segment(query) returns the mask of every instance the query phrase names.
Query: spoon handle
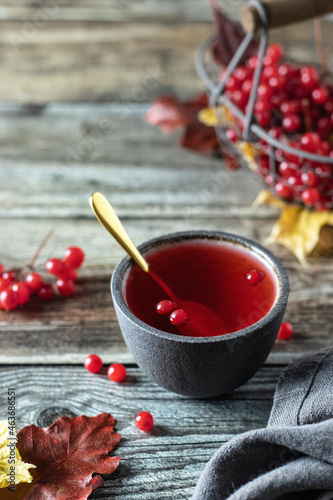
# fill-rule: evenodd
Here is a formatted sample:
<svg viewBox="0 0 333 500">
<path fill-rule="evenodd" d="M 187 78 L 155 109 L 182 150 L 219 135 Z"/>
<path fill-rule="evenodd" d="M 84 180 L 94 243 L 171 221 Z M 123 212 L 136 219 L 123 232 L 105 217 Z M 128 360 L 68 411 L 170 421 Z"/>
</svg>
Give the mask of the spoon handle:
<svg viewBox="0 0 333 500">
<path fill-rule="evenodd" d="M 96 192 L 90 197 L 89 202 L 92 209 L 99 222 L 106 228 L 143 271 L 147 273 L 149 272 L 149 268 L 148 264 L 132 242 L 108 200 L 100 193 Z"/>
</svg>

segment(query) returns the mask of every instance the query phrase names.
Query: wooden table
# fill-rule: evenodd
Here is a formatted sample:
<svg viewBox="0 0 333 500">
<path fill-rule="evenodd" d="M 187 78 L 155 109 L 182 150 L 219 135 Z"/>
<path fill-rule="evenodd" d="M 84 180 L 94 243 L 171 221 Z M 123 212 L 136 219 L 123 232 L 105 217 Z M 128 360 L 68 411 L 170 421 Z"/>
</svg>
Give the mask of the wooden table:
<svg viewBox="0 0 333 500">
<path fill-rule="evenodd" d="M 188 97 L 203 88 L 193 70 L 193 53 L 198 42 L 211 31 L 209 10 L 204 0 L 192 0 L 191 4 L 169 0 L 164 3 L 142 2 L 140 11 L 132 1 L 120 8 L 115 1 L 62 2 L 63 6 L 28 38 L 15 45 L 12 34 L 24 36 L 26 26 L 41 9 L 33 1 L 4 1 L 0 34 L 3 62 L 0 83 L 0 142 L 1 227 L 0 236 L 1 262 L 12 268 L 19 268 L 29 261 L 36 248 L 51 227 L 56 232 L 39 259 L 41 267 L 49 256 L 61 256 L 65 247 L 74 244 L 83 247 L 87 256 L 73 298 L 42 304 L 36 300 L 13 312 L 0 312 L 0 419 L 6 418 L 7 387 L 16 387 L 18 429 L 32 423 L 46 427 L 62 415 L 94 415 L 106 411 L 114 414 L 122 439 L 116 454 L 124 458 L 118 469 L 90 498 L 131 500 L 170 499 L 188 499 L 206 462 L 221 445 L 236 434 L 266 425 L 277 380 L 284 366 L 295 357 L 331 344 L 333 291 L 333 265 L 331 260 L 317 261 L 304 270 L 283 247 L 271 247 L 285 265 L 291 279 L 291 294 L 285 318 L 294 324 L 295 333 L 291 341 L 277 342 L 265 365 L 252 380 L 229 396 L 206 401 L 184 398 L 166 391 L 150 381 L 135 364 L 122 339 L 110 298 L 109 283 L 112 270 L 124 253 L 95 220 L 88 205 L 88 196 L 99 189 L 111 200 L 136 244 L 158 235 L 185 229 L 218 229 L 236 233 L 264 242 L 278 214 L 276 209 L 264 208 L 254 211 L 250 207 L 259 189 L 258 181 L 247 171 L 228 173 L 218 159 L 198 156 L 180 149 L 177 144 L 177 134 L 166 135 L 144 123 L 144 114 L 153 97 L 169 90 Z M 311 49 L 306 22 L 291 33 L 284 29 L 283 36 L 293 40 L 292 53 L 307 55 Z M 111 362 L 125 362 L 129 375 L 124 384 L 113 384 L 106 378 L 106 368 Z M 139 410 L 152 411 L 156 424 L 151 433 L 140 433 L 134 425 L 134 417 Z M 90 374 L 82 367 L 85 356 L 93 352 L 101 354 L 106 367 L 99 376 Z M 148 86 L 152 73 L 157 84 Z"/>
</svg>

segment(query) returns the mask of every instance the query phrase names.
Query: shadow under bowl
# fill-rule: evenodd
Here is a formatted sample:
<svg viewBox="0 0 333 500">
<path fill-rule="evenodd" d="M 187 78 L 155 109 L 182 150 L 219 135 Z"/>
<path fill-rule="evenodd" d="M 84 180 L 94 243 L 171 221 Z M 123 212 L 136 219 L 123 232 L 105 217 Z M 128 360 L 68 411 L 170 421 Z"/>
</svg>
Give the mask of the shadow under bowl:
<svg viewBox="0 0 333 500">
<path fill-rule="evenodd" d="M 147 375 L 161 386 L 178 394 L 198 398 L 207 398 L 227 394 L 243 384 L 256 373 L 265 361 L 274 344 L 282 321 L 289 295 L 289 284 L 286 272 L 280 261 L 269 251 L 254 241 L 232 234 L 216 231 L 189 231 L 165 235 L 151 240 L 138 247 L 141 253 L 172 243 L 197 239 L 221 241 L 239 246 L 261 260 L 275 277 L 277 284 L 277 292 L 275 302 L 267 314 L 249 327 L 225 335 L 206 337 L 189 337 L 161 331 L 145 323 L 136 317 L 127 306 L 123 293 L 124 278 L 132 262 L 131 258 L 125 257 L 117 266 L 111 278 L 111 292 L 116 313 L 124 339 L 137 364 Z"/>
</svg>

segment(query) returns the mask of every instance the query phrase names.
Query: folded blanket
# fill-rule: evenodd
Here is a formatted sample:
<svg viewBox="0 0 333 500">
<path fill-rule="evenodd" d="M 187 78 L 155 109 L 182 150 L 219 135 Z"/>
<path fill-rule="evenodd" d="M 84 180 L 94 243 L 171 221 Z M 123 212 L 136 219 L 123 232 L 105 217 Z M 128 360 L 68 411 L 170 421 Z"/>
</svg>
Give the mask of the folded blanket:
<svg viewBox="0 0 333 500">
<path fill-rule="evenodd" d="M 266 428 L 245 433 L 235 437 L 219 449 L 205 467 L 191 500 L 333 500 L 333 349 L 325 349 L 309 356 L 299 358 L 286 369 L 279 380 L 275 394 L 272 411 Z"/>
</svg>

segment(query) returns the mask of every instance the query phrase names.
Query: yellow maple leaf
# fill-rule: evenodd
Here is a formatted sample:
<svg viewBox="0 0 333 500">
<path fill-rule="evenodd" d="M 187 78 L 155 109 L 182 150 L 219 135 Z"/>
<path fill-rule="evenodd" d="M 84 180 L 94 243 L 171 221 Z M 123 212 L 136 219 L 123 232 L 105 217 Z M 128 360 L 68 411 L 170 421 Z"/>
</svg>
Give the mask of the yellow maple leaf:
<svg viewBox="0 0 333 500">
<path fill-rule="evenodd" d="M 256 154 L 256 150 L 255 146 L 251 142 L 243 141 L 238 141 L 235 146 L 242 155 L 248 166 L 251 170 L 255 172 L 257 171 Z"/>
<path fill-rule="evenodd" d="M 217 125 L 217 118 L 215 110 L 213 107 L 207 107 L 198 112 L 198 117 L 199 121 L 209 127 L 213 127 Z"/>
<path fill-rule="evenodd" d="M 33 478 L 28 469 L 31 468 L 35 468 L 35 465 L 24 463 L 21 459 L 21 457 L 16 447 L 16 430 L 11 425 L 9 432 L 8 425 L 8 421 L 5 420 L 0 422 L 0 488 L 6 488 L 14 484 L 25 483 L 30 483 L 33 479 Z"/>
<path fill-rule="evenodd" d="M 270 191 L 264 189 L 260 191 L 260 192 L 254 201 L 252 205 L 253 208 L 256 208 L 263 204 L 270 206 L 281 208 L 285 207 L 285 202 L 284 202 L 280 199 L 274 196 Z"/>
<path fill-rule="evenodd" d="M 277 243 L 281 244 L 290 250 L 304 266 L 306 263 L 306 258 L 315 248 L 319 242 L 321 228 L 326 225 L 333 226 L 333 212 L 329 211 L 317 212 L 319 211 L 309 210 L 303 207 L 286 203 L 278 199 L 267 191 L 262 191 L 255 202 L 257 206 L 262 203 L 273 206 L 283 207 L 280 217 L 273 227 L 270 235 L 265 243 L 268 244 Z"/>
<path fill-rule="evenodd" d="M 207 107 L 203 109 L 198 112 L 198 120 L 202 123 L 209 127 L 214 127 L 218 125 L 226 127 L 232 126 L 234 123 L 234 118 L 232 114 L 225 105 L 221 105 L 215 108 L 213 107 Z"/>
</svg>

